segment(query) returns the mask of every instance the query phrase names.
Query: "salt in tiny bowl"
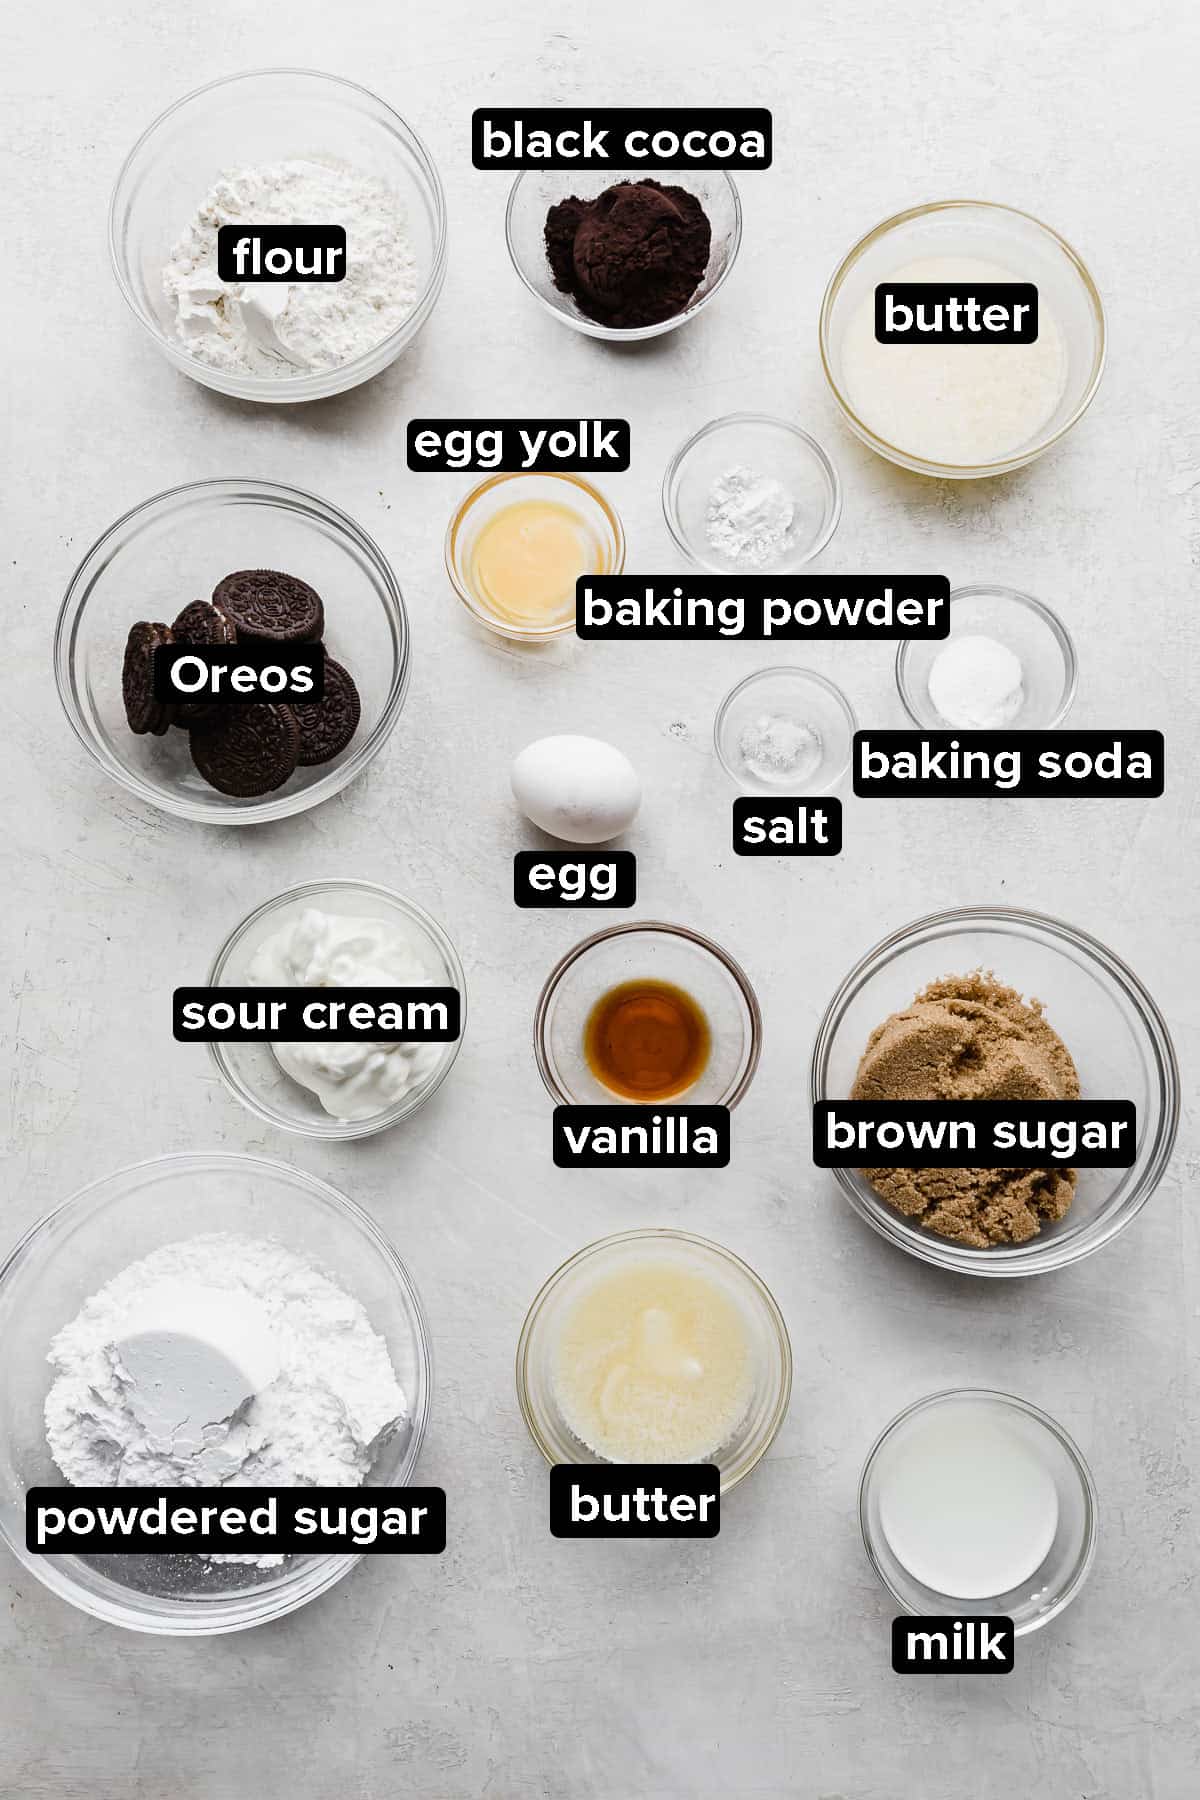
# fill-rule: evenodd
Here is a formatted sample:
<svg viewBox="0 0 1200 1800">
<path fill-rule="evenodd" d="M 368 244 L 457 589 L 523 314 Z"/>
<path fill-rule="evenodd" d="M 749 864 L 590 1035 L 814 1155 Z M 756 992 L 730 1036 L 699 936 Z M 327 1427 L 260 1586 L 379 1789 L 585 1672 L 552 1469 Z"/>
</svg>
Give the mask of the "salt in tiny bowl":
<svg viewBox="0 0 1200 1800">
<path fill-rule="evenodd" d="M 661 500 L 666 524 L 676 546 L 694 565 L 715 573 L 790 573 L 810 562 L 828 546 L 840 520 L 843 496 L 837 471 L 821 444 L 798 426 L 771 415 L 747 412 L 728 415 L 709 422 L 681 444 L 665 471 Z M 760 564 L 732 557 L 713 546 L 708 537 L 708 501 L 715 481 L 738 467 L 778 481 L 794 504 L 794 518 L 781 552 Z"/>
<path fill-rule="evenodd" d="M 714 723 L 714 744 L 721 766 L 740 791 L 808 796 L 827 792 L 839 784 L 850 765 L 857 720 L 844 694 L 831 682 L 811 669 L 787 666 L 760 670 L 738 681 L 719 706 Z M 776 776 L 766 772 L 766 764 L 749 760 L 742 747 L 744 735 L 766 720 L 806 726 L 816 737 L 816 747 L 793 768 L 785 767 Z"/>
<path fill-rule="evenodd" d="M 949 611 L 950 631 L 946 640 L 904 639 L 898 650 L 894 672 L 901 701 L 914 726 L 930 730 L 956 729 L 939 714 L 929 693 L 929 675 L 939 652 L 956 637 L 975 635 L 990 637 L 1011 651 L 1023 667 L 1023 701 L 1007 729 L 1054 729 L 1063 723 L 1074 701 L 1077 687 L 1077 661 L 1072 639 L 1056 613 L 1042 601 L 1014 589 L 993 585 L 979 585 L 951 590 Z"/>
</svg>

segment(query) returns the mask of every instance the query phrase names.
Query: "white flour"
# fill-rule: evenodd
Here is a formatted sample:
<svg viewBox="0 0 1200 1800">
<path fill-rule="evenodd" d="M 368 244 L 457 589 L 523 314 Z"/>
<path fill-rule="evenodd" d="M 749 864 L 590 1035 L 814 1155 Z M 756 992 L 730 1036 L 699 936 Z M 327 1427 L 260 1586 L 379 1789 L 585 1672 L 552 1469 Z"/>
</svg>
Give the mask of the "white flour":
<svg viewBox="0 0 1200 1800">
<path fill-rule="evenodd" d="M 360 1304 L 280 1243 L 215 1233 L 167 1245 L 122 1271 L 90 1298 L 52 1341 L 47 1357 L 57 1372 L 44 1406 L 48 1448 L 67 1481 L 76 1486 L 268 1486 L 359 1485 L 370 1469 L 377 1437 L 407 1414 L 384 1339 L 374 1332 Z"/>
<path fill-rule="evenodd" d="M 226 372 L 284 378 L 338 367 L 366 352 L 397 329 L 412 310 L 418 295 L 418 275 L 402 202 L 382 181 L 356 169 L 324 161 L 296 159 L 221 175 L 173 250 L 163 273 L 163 285 L 180 343 L 198 360 Z M 346 278 L 339 282 L 222 282 L 217 271 L 217 233 L 221 224 L 342 224 L 347 234 Z"/>
</svg>

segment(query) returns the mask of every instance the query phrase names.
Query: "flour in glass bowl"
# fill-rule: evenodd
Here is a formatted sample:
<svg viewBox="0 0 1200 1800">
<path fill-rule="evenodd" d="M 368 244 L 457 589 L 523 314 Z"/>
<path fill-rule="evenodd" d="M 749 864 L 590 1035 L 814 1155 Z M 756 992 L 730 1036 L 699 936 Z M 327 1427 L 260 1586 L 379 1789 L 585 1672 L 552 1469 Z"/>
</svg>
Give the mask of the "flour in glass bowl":
<svg viewBox="0 0 1200 1800">
<path fill-rule="evenodd" d="M 396 330 L 412 311 L 419 294 L 418 270 L 401 198 L 379 178 L 344 164 L 316 158 L 289 160 L 221 174 L 174 247 L 163 271 L 163 288 L 179 345 L 198 360 L 225 373 L 284 378 L 337 368 L 371 350 Z M 217 266 L 218 229 L 223 225 L 323 224 L 344 226 L 347 236 L 346 274 L 342 281 L 222 281 Z"/>
</svg>

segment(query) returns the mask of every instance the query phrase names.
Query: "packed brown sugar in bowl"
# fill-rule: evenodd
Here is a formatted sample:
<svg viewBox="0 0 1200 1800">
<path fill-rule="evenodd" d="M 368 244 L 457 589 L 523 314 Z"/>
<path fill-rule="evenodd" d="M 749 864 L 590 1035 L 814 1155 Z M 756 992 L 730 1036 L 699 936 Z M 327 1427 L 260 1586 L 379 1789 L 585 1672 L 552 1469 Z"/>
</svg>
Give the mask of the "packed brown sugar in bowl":
<svg viewBox="0 0 1200 1800">
<path fill-rule="evenodd" d="M 1079 1098 L 1080 1080 L 1070 1052 L 1045 1018 L 1039 1001 L 1027 1001 L 988 972 L 979 971 L 941 977 L 922 990 L 908 1007 L 889 1016 L 870 1034 L 850 1096 L 863 1101 L 904 1100 L 1024 1101 Z M 1074 1196 L 1076 1172 L 1069 1169 L 888 1168 L 861 1170 L 883 1200 L 910 1219 L 957 1243 L 974 1248 L 1024 1242 L 1067 1213 Z"/>
</svg>

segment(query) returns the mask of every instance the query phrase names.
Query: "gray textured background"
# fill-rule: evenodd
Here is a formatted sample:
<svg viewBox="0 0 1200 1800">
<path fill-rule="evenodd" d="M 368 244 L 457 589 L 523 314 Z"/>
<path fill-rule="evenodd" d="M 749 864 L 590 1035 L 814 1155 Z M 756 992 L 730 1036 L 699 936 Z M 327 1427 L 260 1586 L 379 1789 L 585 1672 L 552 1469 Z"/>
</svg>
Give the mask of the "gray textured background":
<svg viewBox="0 0 1200 1800">
<path fill-rule="evenodd" d="M 834 982 L 883 931 L 937 906 L 1003 900 L 1062 915 L 1112 943 L 1166 1005 L 1186 1072 L 1195 1059 L 1195 905 L 1189 840 L 1200 474 L 1196 317 L 1196 27 L 1185 3 L 893 7 L 873 0 L 391 6 L 384 0 L 198 0 L 186 7 L 44 1 L 22 11 L 2 67 L 10 475 L 5 536 L 6 915 L 13 934 L 12 1153 L 0 1227 L 7 1241 L 90 1175 L 160 1150 L 225 1146 L 297 1160 L 372 1208 L 412 1267 L 432 1320 L 439 1374 L 423 1476 L 449 1491 L 450 1545 L 444 1558 L 367 1562 L 324 1600 L 274 1628 L 192 1645 L 120 1634 L 81 1616 L 0 1562 L 0 1792 L 42 1800 L 568 1796 L 572 1799 L 1185 1800 L 1198 1785 L 1196 1139 L 1186 1127 L 1171 1175 L 1133 1229 L 1089 1263 L 1036 1283 L 975 1284 L 930 1272 L 875 1240 L 807 1163 L 804 1094 L 811 1035 Z M 1165 727 L 1174 774 L 1159 803 L 849 805 L 846 854 L 830 865 L 738 864 L 726 853 L 729 797 L 709 750 L 714 704 L 762 648 L 562 647 L 535 658 L 475 637 L 441 570 L 443 521 L 468 479 L 406 473 L 408 415 L 617 413 L 633 420 L 634 468 L 606 484 L 624 515 L 635 564 L 668 566 L 657 491 L 666 457 L 685 433 L 718 412 L 757 406 L 791 414 L 828 442 L 846 481 L 845 515 L 826 567 L 923 567 L 1027 588 L 1061 607 L 1082 653 L 1076 723 Z M 416 677 L 399 730 L 367 778 L 315 813 L 250 835 L 186 826 L 128 804 L 83 759 L 55 705 L 49 655 L 54 610 L 76 558 L 115 515 L 171 482 L 255 473 L 314 488 L 357 515 L 394 561 L 414 618 Z M 221 401 L 170 370 L 125 311 L 106 266 L 105 213 L 111 180 L 131 140 L 171 97 L 237 67 L 290 62 L 364 79 L 408 116 L 433 150 L 449 194 L 451 264 L 443 300 L 413 351 L 370 388 L 316 407 L 259 411 Z M 643 911 L 697 924 L 742 958 L 765 1003 L 766 1055 L 737 1123 L 734 1165 L 710 1176 L 554 1175 L 547 1105 L 528 1047 L 530 1014 L 545 972 L 590 920 L 512 908 L 511 853 L 524 841 L 505 791 L 510 754 L 548 728 L 611 734 L 641 766 L 648 796 L 636 833 Z M 545 1474 L 515 1408 L 510 1362 L 525 1307 L 546 1272 L 590 1238 L 646 1221 L 683 1225 L 722 1239 L 764 1273 L 789 1318 L 798 1369 L 791 1414 L 767 1463 L 735 1494 L 715 1543 L 620 1547 L 549 1540 Z M 876 461 L 841 429 L 819 372 L 814 325 L 825 278 L 859 232 L 912 202 L 965 193 L 1023 205 L 1059 226 L 1087 255 L 1110 312 L 1110 371 L 1084 427 L 1045 463 L 994 485 L 927 484 Z M 376 878 L 409 892 L 445 922 L 469 971 L 472 1026 L 454 1077 L 411 1126 L 356 1148 L 326 1149 L 259 1129 L 215 1083 L 203 1053 L 170 1042 L 166 1001 L 254 902 L 326 872 Z M 766 102 L 776 111 L 776 167 L 744 178 L 745 246 L 724 294 L 698 322 L 638 354 L 608 354 L 540 314 L 509 269 L 501 229 L 507 179 L 470 168 L 469 113 L 493 102 Z M 889 1604 L 862 1556 L 853 1503 L 862 1456 L 883 1421 L 922 1391 L 958 1381 L 1002 1384 L 1049 1408 L 1080 1440 L 1101 1491 L 1102 1537 L 1091 1584 L 1058 1623 L 1021 1645 L 1011 1678 L 920 1680 L 889 1672 Z M 902 724 L 885 646 L 815 649 L 869 721 Z"/>
</svg>

